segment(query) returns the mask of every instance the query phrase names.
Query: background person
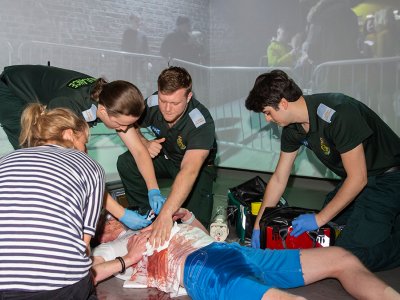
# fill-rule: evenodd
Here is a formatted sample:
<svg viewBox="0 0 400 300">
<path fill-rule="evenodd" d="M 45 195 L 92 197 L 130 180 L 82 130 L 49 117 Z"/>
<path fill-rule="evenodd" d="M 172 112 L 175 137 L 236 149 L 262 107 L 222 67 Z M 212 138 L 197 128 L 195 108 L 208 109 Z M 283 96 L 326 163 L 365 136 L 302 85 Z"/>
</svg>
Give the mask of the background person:
<svg viewBox="0 0 400 300">
<path fill-rule="evenodd" d="M 280 24 L 277 30 L 276 37 L 273 37 L 270 43 L 267 47 L 267 59 L 269 67 L 278 67 L 276 66 L 285 67 L 293 67 L 297 58 L 297 54 L 298 48 L 292 47 L 291 42 L 291 34 L 287 26 Z"/>
<path fill-rule="evenodd" d="M 286 187 L 290 173 L 300 147 L 304 145 L 312 151 L 325 166 L 342 178 L 336 189 L 327 195 L 323 209 L 318 214 L 302 214 L 293 221 L 293 235 L 297 236 L 306 231 L 314 230 L 332 220 L 339 224 L 347 224 L 335 243 L 355 254 L 370 270 L 383 270 L 400 266 L 400 227 L 394 223 L 400 212 L 399 194 L 400 190 L 400 139 L 383 120 L 364 104 L 348 96 L 338 93 L 331 93 L 308 95 L 303 96 L 302 91 L 286 73 L 279 69 L 259 76 L 256 80 L 254 86 L 246 100 L 246 108 L 256 112 L 262 112 L 268 122 L 274 122 L 283 127 L 281 139 L 281 151 L 279 161 L 266 189 L 260 210 L 255 222 L 252 243 L 253 247 L 259 247 L 259 223 L 265 207 L 275 207 Z"/>
<path fill-rule="evenodd" d="M 144 99 L 138 88 L 129 82 L 123 81 L 115 81 L 108 83 L 102 79 L 97 79 L 85 74 L 70 70 L 53 67 L 37 65 L 18 65 L 6 67 L 0 77 L 0 122 L 10 141 L 15 149 L 19 147 L 18 138 L 20 131 L 20 119 L 22 111 L 29 103 L 38 102 L 44 104 L 50 109 L 61 107 L 70 109 L 78 116 L 83 118 L 91 126 L 95 126 L 100 120 L 107 127 L 115 130 L 126 146 L 138 162 L 139 169 L 145 181 L 145 186 L 149 189 L 159 189 L 155 176 L 150 156 L 146 148 L 142 144 L 133 124 L 138 120 L 144 108 Z M 104 204 L 106 209 L 131 228 L 138 229 L 151 224 L 144 217 L 132 211 L 124 209 L 107 192 Z M 165 200 L 160 196 L 155 196 L 148 200 L 155 209 Z"/>
<path fill-rule="evenodd" d="M 236 243 L 218 243 L 208 235 L 204 227 L 185 209 L 180 209 L 174 218 L 181 218 L 183 224 L 175 225 L 175 230 L 169 241 L 167 248 L 153 252 L 147 241 L 149 232 L 136 233 L 132 231 L 126 232 L 122 224 L 115 220 L 111 220 L 106 223 L 104 229 L 105 235 L 100 238 L 106 242 L 93 250 L 93 269 L 96 283 L 113 275 L 123 279 L 128 279 L 143 287 L 155 287 L 173 296 L 177 296 L 182 285 L 193 300 L 210 299 L 305 299 L 277 289 L 307 285 L 325 278 L 337 278 L 348 292 L 357 299 L 397 299 L 400 295 L 368 271 L 353 255 L 338 247 L 297 250 L 262 250 L 241 246 Z M 326 264 L 326 261 L 335 261 L 335 264 Z"/>
<path fill-rule="evenodd" d="M 304 50 L 306 52 L 314 67 L 326 61 L 334 61 L 338 60 L 359 58 L 359 52 L 357 44 L 357 40 L 359 36 L 359 28 L 357 16 L 351 8 L 358 4 L 359 0 L 319 0 L 315 5 L 311 7 L 307 15 L 307 26 Z M 340 15 L 340 21 L 338 18 Z"/>
<path fill-rule="evenodd" d="M 0 299 L 97 299 L 90 274 L 91 262 L 89 255 L 89 243 L 95 231 L 102 204 L 105 184 L 104 179 L 104 171 L 101 166 L 84 153 L 89 131 L 89 127 L 83 119 L 77 117 L 69 109 L 56 109 L 47 111 L 43 105 L 31 103 L 22 114 L 21 144 L 23 148 L 6 155 L 0 159 L 0 247 L 2 255 L 0 262 Z"/>
<path fill-rule="evenodd" d="M 176 21 L 176 27 L 174 31 L 166 35 L 161 45 L 160 50 L 160 54 L 168 61 L 175 58 L 195 63 L 199 63 L 201 62 L 204 50 L 204 46 L 200 44 L 201 40 L 199 40 L 192 35 L 192 27 L 191 22 L 189 18 L 184 16 L 179 16 Z"/>
<path fill-rule="evenodd" d="M 386 6 L 380 10 L 375 13 L 375 19 L 376 41 L 376 47 L 374 48 L 376 51 L 376 57 L 394 57 L 400 55 L 400 30 L 398 26 L 397 21 L 394 14 L 394 7 Z"/>
<path fill-rule="evenodd" d="M 149 54 L 149 48 L 147 38 L 147 36 L 139 30 L 141 23 L 140 17 L 132 13 L 129 18 L 130 22 L 130 27 L 125 30 L 123 34 L 122 42 L 121 46 L 121 50 L 127 52 L 136 53 Z"/>
<path fill-rule="evenodd" d="M 182 205 L 194 212 L 197 217 L 206 228 L 209 224 L 213 207 L 213 184 L 216 174 L 214 163 L 216 152 L 215 127 L 211 114 L 198 100 L 193 97 L 191 75 L 182 67 L 171 67 L 162 71 L 158 78 L 158 92 L 147 99 L 145 111 L 137 124 L 143 128 L 149 128 L 156 138 L 150 141 L 142 137 L 142 141 L 153 159 L 153 163 L 157 178 L 170 178 L 174 180 L 169 194 L 166 201 L 153 225 L 151 240 L 162 244 L 169 236 L 172 225 L 171 218 L 173 213 Z M 133 158 L 129 151 L 119 156 L 117 164 L 119 174 L 125 189 L 129 205 L 138 206 L 140 211 L 145 212 L 149 210 L 148 195 L 159 195 L 159 190 L 146 190 L 142 176 L 138 169 L 137 160 Z"/>
</svg>

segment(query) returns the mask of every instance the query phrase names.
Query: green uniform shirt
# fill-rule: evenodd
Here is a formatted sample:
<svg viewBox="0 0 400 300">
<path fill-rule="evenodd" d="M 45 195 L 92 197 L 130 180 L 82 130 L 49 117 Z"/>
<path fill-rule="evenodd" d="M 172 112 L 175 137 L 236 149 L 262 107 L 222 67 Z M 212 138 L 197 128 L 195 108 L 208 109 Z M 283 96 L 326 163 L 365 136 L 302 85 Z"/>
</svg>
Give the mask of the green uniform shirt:
<svg viewBox="0 0 400 300">
<path fill-rule="evenodd" d="M 26 104 L 38 101 L 50 108 L 57 108 L 59 107 L 68 108 L 75 112 L 78 116 L 83 116 L 90 126 L 96 120 L 97 102 L 90 98 L 90 91 L 92 86 L 96 79 L 88 75 L 70 70 L 53 67 L 38 65 L 16 65 L 5 67 L 1 75 L 1 79 L 15 96 L 25 101 Z"/>
<path fill-rule="evenodd" d="M 400 165 L 400 139 L 380 117 L 364 104 L 348 96 L 338 93 L 327 93 L 323 94 L 317 94 L 308 96 L 304 96 L 309 116 L 310 127 L 307 135 L 300 124 L 291 124 L 283 128 L 281 142 L 281 150 L 284 152 L 291 152 L 295 151 L 302 145 L 304 145 L 314 152 L 324 165 L 341 177 L 345 177 L 346 173 L 340 155 L 341 154 L 353 149 L 362 142 L 365 153 L 368 176 L 378 175 L 390 168 L 394 166 Z"/>
<path fill-rule="evenodd" d="M 178 121 L 170 128 L 160 112 L 158 104 L 158 95 L 154 94 L 146 100 L 146 108 L 142 118 L 139 122 L 141 127 L 147 127 L 153 132 L 157 139 L 162 138 L 166 139 L 162 145 L 163 149 L 163 153 L 167 158 L 172 160 L 177 166 L 179 166 L 186 151 L 193 149 L 200 149 L 211 150 L 207 160 L 207 164 L 213 164 L 216 154 L 217 147 L 215 137 L 215 125 L 212 117 L 207 108 L 194 98 L 189 101 L 187 109 Z"/>
</svg>

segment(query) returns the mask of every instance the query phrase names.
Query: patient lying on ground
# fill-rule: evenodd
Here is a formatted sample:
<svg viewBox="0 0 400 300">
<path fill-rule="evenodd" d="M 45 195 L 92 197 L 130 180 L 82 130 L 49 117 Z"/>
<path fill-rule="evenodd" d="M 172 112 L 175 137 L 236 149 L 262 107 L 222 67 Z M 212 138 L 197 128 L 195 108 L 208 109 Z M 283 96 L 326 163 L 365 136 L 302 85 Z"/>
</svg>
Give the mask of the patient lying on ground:
<svg viewBox="0 0 400 300">
<path fill-rule="evenodd" d="M 104 222 L 103 231 L 99 236 L 101 244 L 93 250 L 93 269 L 96 283 L 113 275 L 125 280 L 129 280 L 136 287 L 154 287 L 173 296 L 179 295 L 179 288 L 184 286 L 191 299 L 304 299 L 277 289 L 302 286 L 328 277 L 338 279 L 349 293 L 356 298 L 371 299 L 399 299 L 400 295 L 371 273 L 352 255 L 343 249 L 334 247 L 299 250 L 263 250 L 240 246 L 236 243 L 219 243 L 209 236 L 203 226 L 195 219 L 192 224 L 174 224 L 169 242 L 156 250 L 147 242 L 152 227 L 140 233 L 125 229 L 123 225 L 111 217 Z M 175 217 L 184 220 L 192 220 L 190 211 L 181 208 Z M 325 265 L 325 261 L 335 261 L 335 264 Z"/>
</svg>

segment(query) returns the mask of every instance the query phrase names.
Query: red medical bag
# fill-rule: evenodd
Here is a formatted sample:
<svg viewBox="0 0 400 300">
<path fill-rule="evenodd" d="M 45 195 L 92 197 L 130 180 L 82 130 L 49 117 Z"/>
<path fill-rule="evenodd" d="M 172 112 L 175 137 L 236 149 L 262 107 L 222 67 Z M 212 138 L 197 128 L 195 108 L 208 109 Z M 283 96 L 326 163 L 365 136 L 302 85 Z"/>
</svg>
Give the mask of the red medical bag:
<svg viewBox="0 0 400 300">
<path fill-rule="evenodd" d="M 297 237 L 291 236 L 290 233 L 292 230 L 291 224 L 293 219 L 302 214 L 309 213 L 317 213 L 317 210 L 295 207 L 267 207 L 264 212 L 260 222 L 260 247 L 263 249 L 302 249 L 332 246 L 334 244 L 335 232 L 331 226 L 327 225 L 323 226 L 317 230 L 305 232 Z"/>
</svg>

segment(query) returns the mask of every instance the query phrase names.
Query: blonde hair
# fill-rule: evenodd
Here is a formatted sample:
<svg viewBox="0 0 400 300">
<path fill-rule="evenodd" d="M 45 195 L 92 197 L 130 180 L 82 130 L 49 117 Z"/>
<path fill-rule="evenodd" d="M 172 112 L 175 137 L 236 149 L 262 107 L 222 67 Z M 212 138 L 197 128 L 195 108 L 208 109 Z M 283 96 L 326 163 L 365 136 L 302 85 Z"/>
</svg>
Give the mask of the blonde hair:
<svg viewBox="0 0 400 300">
<path fill-rule="evenodd" d="M 21 117 L 21 133 L 19 139 L 19 141 L 21 148 L 40 146 L 50 142 L 62 146 L 69 148 L 73 148 L 73 142 L 62 138 L 65 130 L 71 129 L 76 136 L 78 137 L 84 134 L 88 135 L 89 131 L 88 125 L 84 119 L 77 116 L 70 110 L 65 108 L 56 108 L 48 111 L 44 105 L 37 103 L 31 103 L 24 110 Z"/>
</svg>

